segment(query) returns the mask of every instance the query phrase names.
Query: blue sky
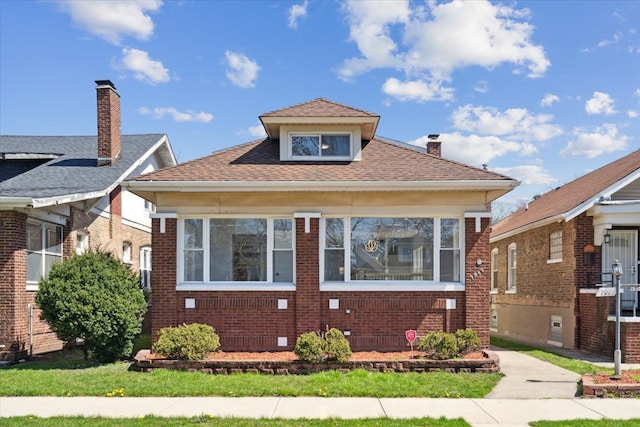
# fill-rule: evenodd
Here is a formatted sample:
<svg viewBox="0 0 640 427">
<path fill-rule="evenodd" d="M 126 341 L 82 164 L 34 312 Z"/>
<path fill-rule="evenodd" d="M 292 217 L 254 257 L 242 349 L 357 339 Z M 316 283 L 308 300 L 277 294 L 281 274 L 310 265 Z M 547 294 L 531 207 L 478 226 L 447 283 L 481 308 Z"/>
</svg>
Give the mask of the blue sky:
<svg viewBox="0 0 640 427">
<path fill-rule="evenodd" d="M 424 146 L 427 134 L 441 133 L 443 157 L 510 175 L 523 183 L 498 201 L 507 210 L 640 148 L 640 1 L 556 1 L 490 2 L 382 1 L 266 1 L 39 1 L 1 0 L 0 5 L 0 134 L 71 135 L 96 134 L 95 80 L 112 79 L 122 99 L 122 133 L 167 133 L 179 163 L 264 136 L 258 120 L 259 114 L 321 97 L 381 115 L 377 135 Z"/>
</svg>

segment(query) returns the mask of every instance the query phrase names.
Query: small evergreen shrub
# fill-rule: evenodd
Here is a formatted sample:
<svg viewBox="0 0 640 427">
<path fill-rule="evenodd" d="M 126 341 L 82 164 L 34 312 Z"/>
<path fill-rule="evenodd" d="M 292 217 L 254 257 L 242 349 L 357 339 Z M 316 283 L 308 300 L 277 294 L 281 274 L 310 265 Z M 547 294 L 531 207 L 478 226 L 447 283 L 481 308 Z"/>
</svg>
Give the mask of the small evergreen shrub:
<svg viewBox="0 0 640 427">
<path fill-rule="evenodd" d="M 302 334 L 297 338 L 295 347 L 294 348 L 294 352 L 299 359 L 302 360 L 315 363 L 319 363 L 323 361 L 325 352 L 325 341 L 315 332 L 308 332 Z"/>
<path fill-rule="evenodd" d="M 470 329 L 463 329 L 455 331 L 455 337 L 457 341 L 458 350 L 460 354 L 464 354 L 476 351 L 481 347 L 481 342 L 477 334 L 474 330 Z"/>
<path fill-rule="evenodd" d="M 215 329 L 208 325 L 196 323 L 186 324 L 176 327 L 166 327 L 159 330 L 159 338 L 153 346 L 154 352 L 172 359 L 185 360 L 202 360 L 206 358 L 208 353 L 215 351 L 220 347 L 219 336 L 215 333 Z"/>
<path fill-rule="evenodd" d="M 350 344 L 341 331 L 335 328 L 332 328 L 324 334 L 326 358 L 340 362 L 346 362 L 351 356 L 352 352 L 350 348 Z"/>
<path fill-rule="evenodd" d="M 139 286 L 139 277 L 110 253 L 96 250 L 80 255 L 76 255 L 53 266 L 48 276 L 40 281 L 35 300 L 41 311 L 41 318 L 47 322 L 60 340 L 68 342 L 78 339 L 84 340 L 85 359 L 91 356 L 101 362 L 110 362 L 131 356 L 134 338 L 141 332 L 143 319 L 147 306 L 143 293 Z"/>
<path fill-rule="evenodd" d="M 432 359 L 441 360 L 455 358 L 458 354 L 458 347 L 456 338 L 454 334 L 441 331 L 436 332 L 431 332 L 420 338 L 418 345 L 418 350 L 426 352 L 427 356 Z"/>
</svg>

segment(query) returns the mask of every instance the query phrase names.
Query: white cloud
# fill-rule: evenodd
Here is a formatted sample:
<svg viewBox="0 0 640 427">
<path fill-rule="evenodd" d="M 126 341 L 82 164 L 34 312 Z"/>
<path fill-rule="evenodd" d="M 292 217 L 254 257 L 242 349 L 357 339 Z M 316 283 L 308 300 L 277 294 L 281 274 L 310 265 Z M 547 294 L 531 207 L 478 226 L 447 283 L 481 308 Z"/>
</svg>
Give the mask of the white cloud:
<svg viewBox="0 0 640 427">
<path fill-rule="evenodd" d="M 248 134 L 254 137 L 259 138 L 263 138 L 267 136 L 267 132 L 266 134 L 263 124 L 257 124 L 256 126 L 250 127 L 246 130 Z"/>
<path fill-rule="evenodd" d="M 308 0 L 305 0 L 303 4 L 299 5 L 294 5 L 289 9 L 288 22 L 288 27 L 292 29 L 297 29 L 298 21 L 301 18 L 305 17 L 307 13 Z"/>
<path fill-rule="evenodd" d="M 541 106 L 544 107 L 550 106 L 555 103 L 559 101 L 559 97 L 556 95 L 550 93 L 546 93 L 540 103 Z"/>
<path fill-rule="evenodd" d="M 256 62 L 251 60 L 245 55 L 241 53 L 226 51 L 225 54 L 228 68 L 226 74 L 227 78 L 234 84 L 243 88 L 251 88 L 255 86 L 255 80 L 257 79 L 259 70 L 261 69 Z"/>
<path fill-rule="evenodd" d="M 608 94 L 596 91 L 593 95 L 593 97 L 586 102 L 585 106 L 585 110 L 588 114 L 592 115 L 601 114 L 610 115 L 616 113 L 613 100 Z"/>
<path fill-rule="evenodd" d="M 591 133 L 578 128 L 574 130 L 575 138 L 567 144 L 567 146 L 559 153 L 565 157 L 569 156 L 593 158 L 605 153 L 610 153 L 626 149 L 629 137 L 623 134 L 618 135 L 618 128 L 613 124 L 606 124 L 602 126 L 595 128 Z"/>
<path fill-rule="evenodd" d="M 521 108 L 514 108 L 500 111 L 492 107 L 466 105 L 457 108 L 452 114 L 451 118 L 456 129 L 488 135 L 509 135 L 521 140 L 528 140 L 545 141 L 564 133 L 560 127 L 551 123 L 553 116 L 549 115 L 533 115 L 528 110 Z"/>
<path fill-rule="evenodd" d="M 148 52 L 137 49 L 132 49 L 124 48 L 122 51 L 122 58 L 121 63 L 117 66 L 133 72 L 136 79 L 140 81 L 152 84 L 165 83 L 170 81 L 169 70 L 165 68 L 161 62 L 150 58 Z"/>
<path fill-rule="evenodd" d="M 636 110 L 628 110 L 627 113 L 628 117 L 631 118 L 637 118 L 639 116 L 639 112 Z"/>
<path fill-rule="evenodd" d="M 482 94 L 488 93 L 489 89 L 488 82 L 483 80 L 478 82 L 477 82 L 475 86 L 474 85 L 474 90 L 479 93 L 484 93 Z"/>
<path fill-rule="evenodd" d="M 492 169 L 494 172 L 506 175 L 516 179 L 524 185 L 548 185 L 558 181 L 540 166 L 536 165 L 519 165 L 521 166 L 505 167 L 499 167 Z"/>
<path fill-rule="evenodd" d="M 634 92 L 634 96 L 638 98 L 640 98 L 640 87 L 638 90 L 637 88 Z"/>
<path fill-rule="evenodd" d="M 154 24 L 148 13 L 158 11 L 162 4 L 162 0 L 126 0 L 122 1 L 112 0 L 97 0 L 89 1 L 67 0 L 60 0 L 59 3 L 65 11 L 69 13 L 74 23 L 85 30 L 102 38 L 113 44 L 119 45 L 124 36 L 131 36 L 140 40 L 148 40 L 154 32 Z"/>
<path fill-rule="evenodd" d="M 444 4 L 426 1 L 426 6 L 411 8 L 410 1 L 377 1 L 349 0 L 343 7 L 350 25 L 350 37 L 357 45 L 361 56 L 345 60 L 338 73 L 340 78 L 347 80 L 377 68 L 388 68 L 404 71 L 408 80 L 423 81 L 427 87 L 434 87 L 432 81 L 449 81 L 454 70 L 474 66 L 480 66 L 491 69 L 505 63 L 511 63 L 518 69 L 525 67 L 532 78 L 543 76 L 550 65 L 543 47 L 530 42 L 533 27 L 526 22 L 528 11 L 505 6 L 495 6 L 487 1 L 462 2 L 456 1 Z"/>
<path fill-rule="evenodd" d="M 433 81 L 427 82 L 420 80 L 402 82 L 394 78 L 389 78 L 383 85 L 382 89 L 384 93 L 393 97 L 401 101 L 412 101 L 421 102 L 436 100 L 449 100 L 453 99 L 454 89 L 449 87 L 442 86 L 442 82 Z"/>
<path fill-rule="evenodd" d="M 520 153 L 523 149 L 523 145 L 516 142 L 499 138 L 495 136 L 463 135 L 457 132 L 450 134 L 441 134 L 439 138 L 443 141 L 442 148 L 442 157 L 464 163 L 479 166 L 483 164 L 487 164 L 495 158 L 507 155 L 511 153 Z M 408 143 L 425 147 L 428 140 L 426 135 Z"/>
<path fill-rule="evenodd" d="M 140 107 L 139 112 L 144 115 L 149 115 L 156 119 L 162 119 L 166 115 L 171 117 L 176 122 L 191 122 L 208 123 L 213 120 L 214 116 L 208 113 L 202 112 L 184 111 L 180 111 L 173 107 L 157 107 L 153 109 L 150 109 L 146 107 Z"/>
</svg>

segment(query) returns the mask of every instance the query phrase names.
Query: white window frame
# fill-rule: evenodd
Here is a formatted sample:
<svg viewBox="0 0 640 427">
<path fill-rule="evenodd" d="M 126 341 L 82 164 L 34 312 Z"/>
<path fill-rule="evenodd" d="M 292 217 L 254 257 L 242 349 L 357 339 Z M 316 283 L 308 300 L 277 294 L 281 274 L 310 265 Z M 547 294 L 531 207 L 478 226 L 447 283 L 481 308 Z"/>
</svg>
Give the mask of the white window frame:
<svg viewBox="0 0 640 427">
<path fill-rule="evenodd" d="M 218 291 L 260 291 L 264 290 L 275 291 L 295 291 L 296 264 L 295 221 L 292 215 L 185 215 L 178 218 L 177 237 L 177 281 L 176 290 L 189 291 L 207 291 L 211 290 Z M 267 257 L 266 261 L 267 275 L 267 281 L 209 281 L 210 267 L 210 256 L 209 223 L 211 219 L 244 219 L 265 219 L 267 223 Z M 288 219 L 292 221 L 293 282 L 273 282 L 274 221 L 278 219 Z M 203 219 L 202 235 L 203 267 L 203 281 L 184 281 L 184 221 L 188 219 Z"/>
<path fill-rule="evenodd" d="M 517 247 L 516 243 L 512 243 L 508 246 L 507 261 L 507 268 L 508 272 L 507 276 L 507 289 L 506 293 L 515 293 L 517 288 Z"/>
<path fill-rule="evenodd" d="M 491 279 L 490 277 L 491 285 L 491 293 L 498 293 L 498 268 L 499 252 L 498 248 L 491 249 Z"/>
<path fill-rule="evenodd" d="M 557 230 L 549 233 L 549 257 L 546 263 L 557 263 L 563 261 L 563 234 L 562 230 Z"/>
<path fill-rule="evenodd" d="M 354 135 L 353 131 L 329 130 L 325 131 L 315 131 L 311 132 L 307 131 L 292 131 L 288 132 L 288 156 L 290 160 L 313 161 L 337 161 L 352 160 L 354 156 Z M 320 145 L 319 150 L 319 156 L 297 156 L 293 154 L 293 138 L 297 136 L 317 136 L 319 139 L 319 144 L 322 144 L 322 135 L 349 135 L 349 141 L 348 145 L 349 149 L 349 154 L 345 156 L 322 156 L 322 150 Z"/>
<path fill-rule="evenodd" d="M 81 255 L 89 251 L 90 244 L 89 237 L 89 233 L 85 231 L 81 230 L 76 230 L 76 246 L 75 251 L 77 255 Z"/>
<path fill-rule="evenodd" d="M 152 248 L 148 245 L 141 247 L 139 251 L 139 263 L 140 285 L 142 289 L 147 291 L 151 290 L 151 274 L 152 270 L 151 259 Z"/>
<path fill-rule="evenodd" d="M 37 281 L 26 280 L 26 291 L 37 291 L 39 288 L 39 282 L 42 277 L 46 277 L 48 273 L 46 266 L 46 256 L 55 256 L 59 258 L 59 262 L 63 262 L 64 250 L 64 230 L 61 225 L 30 219 L 26 223 L 32 225 L 39 226 L 41 231 L 40 235 L 41 237 L 41 249 L 37 251 L 27 249 L 25 242 L 25 248 L 27 255 L 32 254 L 37 254 L 42 258 L 40 275 L 40 279 Z M 58 253 L 47 250 L 46 242 L 48 229 L 59 230 L 61 238 L 60 241 L 60 252 Z M 25 264 L 25 275 L 28 277 L 26 270 L 27 266 Z"/>
<path fill-rule="evenodd" d="M 433 270 L 433 280 L 351 280 L 351 234 L 351 217 L 364 217 L 364 215 L 342 216 L 336 215 L 334 216 L 323 216 L 320 226 L 320 263 L 320 291 L 454 291 L 464 291 L 465 263 L 465 235 L 464 218 L 453 215 L 425 216 L 408 215 L 413 218 L 432 218 L 434 222 Z M 344 218 L 344 229 L 344 281 L 325 281 L 325 226 L 325 221 L 329 218 Z M 458 247 L 460 255 L 460 263 L 459 268 L 460 282 L 443 282 L 439 280 L 440 274 L 440 255 L 441 251 L 440 243 L 441 219 L 459 219 Z M 398 218 L 407 217 L 407 215 L 376 215 L 371 218 Z"/>
<path fill-rule="evenodd" d="M 122 247 L 122 261 L 123 263 L 128 265 L 132 264 L 132 243 L 129 241 L 124 241 Z"/>
</svg>

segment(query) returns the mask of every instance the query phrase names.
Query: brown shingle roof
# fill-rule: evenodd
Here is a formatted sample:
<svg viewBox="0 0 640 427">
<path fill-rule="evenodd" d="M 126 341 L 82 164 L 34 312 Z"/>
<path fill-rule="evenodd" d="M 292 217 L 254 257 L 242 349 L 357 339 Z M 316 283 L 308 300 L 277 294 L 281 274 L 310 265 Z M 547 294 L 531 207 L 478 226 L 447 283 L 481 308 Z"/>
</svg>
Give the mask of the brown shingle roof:
<svg viewBox="0 0 640 427">
<path fill-rule="evenodd" d="M 333 162 L 319 161 L 306 162 L 296 161 L 279 161 L 279 141 L 266 138 L 225 149 L 202 158 L 140 176 L 135 181 L 164 181 L 168 182 L 185 181 L 226 182 L 315 182 L 322 181 L 367 182 L 468 181 L 472 180 L 515 182 L 512 178 L 431 155 L 415 146 L 393 142 L 379 138 L 363 143 L 362 156 L 361 161 L 337 161 Z"/>
<path fill-rule="evenodd" d="M 316 99 L 266 113 L 260 117 L 379 117 L 378 115 L 362 110 L 351 107 L 323 98 L 316 98 Z"/>
<path fill-rule="evenodd" d="M 640 149 L 626 156 L 589 173 L 575 180 L 545 194 L 515 212 L 492 227 L 492 238 L 499 239 L 501 235 L 506 235 L 516 231 L 520 228 L 561 215 L 570 213 L 585 204 L 581 212 L 575 212 L 574 216 L 589 208 L 590 204 L 597 195 L 625 177 L 636 171 L 640 170 Z"/>
</svg>

